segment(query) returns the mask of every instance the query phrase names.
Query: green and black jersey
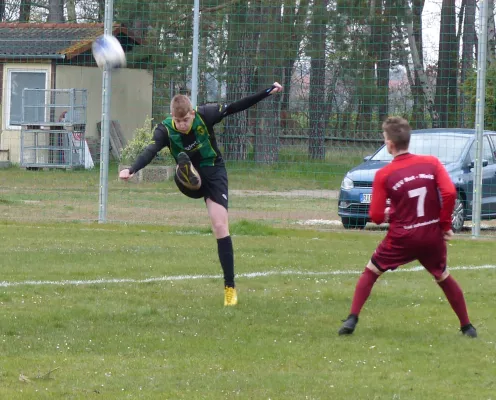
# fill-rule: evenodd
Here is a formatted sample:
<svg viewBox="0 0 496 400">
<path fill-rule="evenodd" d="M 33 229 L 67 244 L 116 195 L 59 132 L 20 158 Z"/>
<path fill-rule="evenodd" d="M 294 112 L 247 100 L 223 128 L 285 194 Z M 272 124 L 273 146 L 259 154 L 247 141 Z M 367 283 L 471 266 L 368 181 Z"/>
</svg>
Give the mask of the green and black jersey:
<svg viewBox="0 0 496 400">
<path fill-rule="evenodd" d="M 177 160 L 177 155 L 181 152 L 186 152 L 189 156 L 196 169 L 207 166 L 224 166 L 224 162 L 220 151 L 218 147 L 214 131 L 214 125 L 220 122 L 229 115 L 243 111 L 269 96 L 273 86 L 263 91 L 235 102 L 228 105 L 210 104 L 202 105 L 196 108 L 196 114 L 191 129 L 188 133 L 182 133 L 176 130 L 171 116 L 167 118 L 155 128 L 153 136 L 153 141 L 142 153 L 135 162 L 130 169 L 130 173 L 135 173 L 150 163 L 160 150 L 167 146 L 170 150 L 173 157 Z"/>
<path fill-rule="evenodd" d="M 199 167 L 210 166 L 221 163 L 222 159 L 213 130 L 213 125 L 212 120 L 215 118 L 220 106 L 212 104 L 203 106 L 197 107 L 194 119 L 190 131 L 186 134 L 176 130 L 172 117 L 166 118 L 161 124 L 165 129 L 168 140 L 167 145 L 170 149 L 172 155 L 176 160 L 179 152 L 186 152 L 194 165 Z M 210 122 L 208 126 L 206 121 Z M 160 125 L 156 128 L 162 128 Z"/>
</svg>

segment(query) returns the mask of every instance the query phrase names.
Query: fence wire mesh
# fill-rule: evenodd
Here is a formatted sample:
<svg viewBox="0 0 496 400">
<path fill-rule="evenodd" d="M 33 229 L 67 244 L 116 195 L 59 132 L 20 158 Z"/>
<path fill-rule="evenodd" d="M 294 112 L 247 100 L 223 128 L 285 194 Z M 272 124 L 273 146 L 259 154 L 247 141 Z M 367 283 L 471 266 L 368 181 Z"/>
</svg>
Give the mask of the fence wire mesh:
<svg viewBox="0 0 496 400">
<path fill-rule="evenodd" d="M 251 1 L 201 0 L 200 5 L 198 60 L 198 104 L 213 103 L 228 104 L 267 88 L 277 81 L 285 88 L 281 95 L 269 97 L 245 112 L 233 114 L 216 126 L 216 133 L 230 176 L 230 219 L 259 219 L 273 224 L 365 228 L 374 170 L 391 159 L 384 151 L 375 152 L 383 143 L 381 123 L 390 114 L 407 118 L 414 130 L 445 129 L 412 140 L 412 152 L 435 155 L 446 164 L 459 193 L 453 219 L 460 231 L 469 233 L 474 185 L 476 87 L 479 1 L 473 0 L 384 0 L 380 1 L 306 0 Z M 105 0 L 40 0 L 0 2 L 0 57 L 2 124 L 0 163 L 14 166 L 0 171 L 0 213 L 4 219 L 55 220 L 96 220 L 98 213 L 98 166 L 100 161 L 102 74 L 91 55 L 91 44 L 103 31 Z M 165 152 L 127 184 L 117 181 L 117 170 L 133 162 L 137 154 L 151 139 L 152 128 L 169 114 L 170 99 L 177 93 L 191 94 L 193 78 L 193 0 L 164 1 L 114 0 L 113 32 L 126 51 L 127 67 L 112 72 L 111 149 L 108 221 L 209 225 L 203 203 L 180 196 L 171 178 L 171 156 Z M 85 170 L 44 170 L 51 165 L 21 169 L 22 89 L 60 90 L 85 89 L 88 98 L 84 124 L 87 147 L 96 168 Z M 496 215 L 496 131 L 495 102 L 496 78 L 496 35 L 493 0 L 489 2 L 485 123 L 481 215 L 484 235 L 492 232 Z"/>
</svg>

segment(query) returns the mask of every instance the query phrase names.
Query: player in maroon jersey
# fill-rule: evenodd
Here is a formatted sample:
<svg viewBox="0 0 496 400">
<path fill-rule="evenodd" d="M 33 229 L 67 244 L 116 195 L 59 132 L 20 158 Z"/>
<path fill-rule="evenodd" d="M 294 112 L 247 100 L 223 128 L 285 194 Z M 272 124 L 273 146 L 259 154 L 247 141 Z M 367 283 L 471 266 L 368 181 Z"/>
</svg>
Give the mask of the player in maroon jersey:
<svg viewBox="0 0 496 400">
<path fill-rule="evenodd" d="M 459 319 L 462 333 L 470 337 L 477 337 L 476 329 L 470 322 L 463 293 L 457 282 L 449 273 L 446 267 L 447 251 L 446 242 L 452 238 L 451 217 L 456 197 L 456 190 L 445 168 L 436 157 L 415 155 L 408 152 L 411 130 L 409 123 L 401 117 L 390 117 L 382 125 L 385 144 L 389 152 L 394 158 L 392 162 L 378 171 L 373 182 L 372 199 L 369 215 L 371 220 L 378 224 L 389 222 L 388 234 L 376 249 L 357 283 L 349 316 L 344 322 L 338 333 L 344 335 L 352 334 L 358 321 L 358 316 L 378 277 L 388 270 L 393 270 L 416 259 L 430 272 L 445 294 L 451 306 Z M 390 199 L 389 208 L 386 199 Z"/>
</svg>

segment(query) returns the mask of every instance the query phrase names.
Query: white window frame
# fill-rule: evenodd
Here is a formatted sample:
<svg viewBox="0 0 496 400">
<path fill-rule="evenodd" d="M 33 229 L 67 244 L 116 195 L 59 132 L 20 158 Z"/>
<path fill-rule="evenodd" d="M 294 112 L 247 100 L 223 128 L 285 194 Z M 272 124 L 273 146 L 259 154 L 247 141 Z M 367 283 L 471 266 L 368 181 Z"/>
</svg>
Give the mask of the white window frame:
<svg viewBox="0 0 496 400">
<path fill-rule="evenodd" d="M 49 89 L 50 79 L 50 67 L 27 67 L 23 68 L 15 67 L 6 67 L 6 83 L 5 102 L 4 114 L 5 128 L 7 130 L 21 130 L 21 125 L 11 125 L 10 120 L 11 101 L 11 97 L 12 81 L 11 76 L 13 72 L 32 73 L 45 73 L 45 89 Z"/>
</svg>

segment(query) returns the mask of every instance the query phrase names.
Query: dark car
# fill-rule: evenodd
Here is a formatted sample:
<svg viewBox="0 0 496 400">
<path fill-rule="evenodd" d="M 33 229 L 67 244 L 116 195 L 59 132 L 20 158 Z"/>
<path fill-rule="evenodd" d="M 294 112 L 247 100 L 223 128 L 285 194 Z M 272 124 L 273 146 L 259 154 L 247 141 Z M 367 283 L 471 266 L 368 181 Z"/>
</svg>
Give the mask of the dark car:
<svg viewBox="0 0 496 400">
<path fill-rule="evenodd" d="M 472 219 L 472 207 L 475 153 L 476 149 L 476 134 L 474 129 L 439 128 L 412 131 L 409 151 L 415 154 L 436 156 L 445 166 L 457 190 L 458 195 L 453 214 L 453 229 L 456 233 L 462 229 L 465 221 Z M 342 181 L 338 205 L 338 213 L 345 228 L 364 228 L 369 219 L 368 213 L 372 195 L 372 184 L 376 171 L 387 164 L 393 159 L 383 144 L 372 156 L 365 157 L 364 162 L 349 171 Z M 485 131 L 483 141 L 482 196 L 481 209 L 481 219 L 496 219 L 496 131 Z"/>
</svg>

